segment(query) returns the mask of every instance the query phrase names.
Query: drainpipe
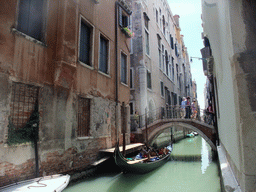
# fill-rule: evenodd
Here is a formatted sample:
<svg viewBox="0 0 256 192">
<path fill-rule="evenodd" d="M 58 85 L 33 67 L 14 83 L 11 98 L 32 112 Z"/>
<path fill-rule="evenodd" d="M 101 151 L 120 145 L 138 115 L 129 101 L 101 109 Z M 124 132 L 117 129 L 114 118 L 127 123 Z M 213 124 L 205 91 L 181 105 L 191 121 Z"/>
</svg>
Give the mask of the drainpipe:
<svg viewBox="0 0 256 192">
<path fill-rule="evenodd" d="M 133 14 L 131 13 L 133 12 L 128 12 L 124 6 L 117 1 L 115 3 L 115 52 L 116 56 L 115 60 L 116 64 L 116 69 L 115 73 L 116 77 L 116 93 L 115 97 L 116 103 L 116 109 L 118 108 L 119 96 L 118 97 L 119 91 L 118 93 L 119 87 L 119 77 L 118 73 L 119 69 L 118 57 L 118 30 L 119 12 L 118 8 L 120 7 L 129 15 Z M 117 110 L 116 112 L 116 130 L 117 142 L 118 140 L 118 126 L 117 119 L 118 121 Z"/>
<path fill-rule="evenodd" d="M 116 66 L 116 94 L 116 110 L 118 107 L 118 99 L 119 101 L 118 96 L 118 48 L 117 50 L 118 46 L 118 33 L 117 35 L 118 31 L 118 2 L 116 2 L 115 5 L 115 48 L 116 56 L 115 60 Z M 116 139 L 118 142 L 118 123 L 117 119 L 118 115 L 117 114 L 117 109 L 116 111 Z"/>
</svg>

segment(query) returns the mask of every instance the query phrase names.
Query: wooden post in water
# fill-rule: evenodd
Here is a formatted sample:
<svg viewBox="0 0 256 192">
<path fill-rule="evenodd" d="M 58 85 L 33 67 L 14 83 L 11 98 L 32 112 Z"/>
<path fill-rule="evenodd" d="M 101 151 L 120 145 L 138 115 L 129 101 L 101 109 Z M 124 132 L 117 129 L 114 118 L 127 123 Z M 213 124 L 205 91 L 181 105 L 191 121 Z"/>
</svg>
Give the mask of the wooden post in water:
<svg viewBox="0 0 256 192">
<path fill-rule="evenodd" d="M 145 121 L 146 135 L 146 146 L 149 147 L 148 142 L 148 133 L 147 120 L 147 108 L 145 108 Z"/>
<path fill-rule="evenodd" d="M 123 140 L 123 156 L 125 156 L 125 149 L 126 143 L 125 139 L 126 131 L 126 120 L 125 122 L 126 116 L 126 114 L 125 105 L 123 101 L 121 108 L 121 114 L 122 126 Z"/>
</svg>

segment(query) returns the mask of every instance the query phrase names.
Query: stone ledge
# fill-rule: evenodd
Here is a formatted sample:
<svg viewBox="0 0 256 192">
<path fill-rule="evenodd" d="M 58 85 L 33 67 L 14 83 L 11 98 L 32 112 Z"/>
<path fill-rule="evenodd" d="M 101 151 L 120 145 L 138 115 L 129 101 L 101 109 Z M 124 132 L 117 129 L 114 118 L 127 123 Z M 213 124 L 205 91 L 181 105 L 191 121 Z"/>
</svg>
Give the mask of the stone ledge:
<svg viewBox="0 0 256 192">
<path fill-rule="evenodd" d="M 236 179 L 230 166 L 228 161 L 227 160 L 225 151 L 222 145 L 218 146 L 217 145 L 217 149 L 219 161 L 220 174 L 222 186 L 224 192 L 242 192 L 242 191 Z"/>
</svg>

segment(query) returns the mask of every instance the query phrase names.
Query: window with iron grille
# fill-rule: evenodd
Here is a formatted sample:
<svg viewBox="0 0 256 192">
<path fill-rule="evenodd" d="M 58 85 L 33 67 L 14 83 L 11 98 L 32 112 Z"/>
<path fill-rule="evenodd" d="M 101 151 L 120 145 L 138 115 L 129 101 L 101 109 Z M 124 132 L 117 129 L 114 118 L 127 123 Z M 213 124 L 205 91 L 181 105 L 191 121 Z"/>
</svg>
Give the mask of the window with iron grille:
<svg viewBox="0 0 256 192">
<path fill-rule="evenodd" d="M 83 137 L 90 136 L 90 110 L 91 100 L 87 98 L 78 97 L 78 125 L 77 136 L 79 137 Z"/>
<path fill-rule="evenodd" d="M 121 82 L 125 84 L 127 84 L 127 56 L 123 53 L 121 53 Z"/>
<path fill-rule="evenodd" d="M 102 36 L 100 38 L 100 55 L 99 70 L 102 72 L 107 74 L 108 72 L 108 53 L 109 41 L 105 38 Z"/>
<path fill-rule="evenodd" d="M 38 99 L 38 94 L 39 88 L 35 86 L 25 84 L 21 83 L 13 83 L 12 86 L 11 102 L 10 109 L 10 115 L 12 124 L 14 125 L 16 129 L 19 129 L 24 127 L 28 121 L 35 108 L 35 105 Z"/>
<path fill-rule="evenodd" d="M 19 4 L 19 8 L 18 23 L 17 29 L 22 32 L 40 41 L 43 39 L 43 32 L 42 34 L 43 26 L 43 14 L 44 0 L 20 0 Z"/>
<path fill-rule="evenodd" d="M 81 20 L 80 35 L 80 45 L 79 56 L 79 60 L 85 64 L 92 66 L 91 63 L 91 49 L 92 45 L 91 41 L 92 37 L 92 27 L 88 24 Z"/>
</svg>

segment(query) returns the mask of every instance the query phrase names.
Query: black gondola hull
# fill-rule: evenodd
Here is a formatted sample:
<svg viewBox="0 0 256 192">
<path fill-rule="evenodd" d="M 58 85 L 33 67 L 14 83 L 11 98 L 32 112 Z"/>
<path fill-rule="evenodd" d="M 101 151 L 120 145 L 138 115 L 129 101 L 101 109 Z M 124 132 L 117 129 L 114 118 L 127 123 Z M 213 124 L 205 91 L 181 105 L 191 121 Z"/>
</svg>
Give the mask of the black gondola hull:
<svg viewBox="0 0 256 192">
<path fill-rule="evenodd" d="M 126 172 L 143 174 L 154 170 L 166 163 L 170 158 L 170 152 L 165 156 L 159 160 L 158 160 L 151 162 L 147 162 L 143 163 L 141 162 L 133 164 L 129 164 L 128 162 L 129 161 L 124 158 L 119 149 L 119 146 L 117 145 L 114 152 L 114 156 L 115 162 L 122 170 Z"/>
</svg>

